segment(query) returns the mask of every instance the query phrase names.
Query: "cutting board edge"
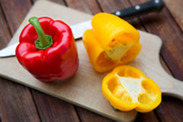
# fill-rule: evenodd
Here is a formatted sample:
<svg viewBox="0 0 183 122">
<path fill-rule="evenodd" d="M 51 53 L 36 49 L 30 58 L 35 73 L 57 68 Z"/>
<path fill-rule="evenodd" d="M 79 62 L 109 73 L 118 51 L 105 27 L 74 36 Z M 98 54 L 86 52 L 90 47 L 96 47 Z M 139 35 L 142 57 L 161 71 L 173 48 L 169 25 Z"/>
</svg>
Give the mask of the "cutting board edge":
<svg viewBox="0 0 183 122">
<path fill-rule="evenodd" d="M 49 95 L 64 101 L 72 104 L 82 108 L 86 109 L 102 116 L 116 121 L 121 121 L 130 122 L 135 120 L 138 112 L 134 110 L 128 112 L 133 112 L 130 117 L 123 119 L 125 118 L 121 119 L 119 117 L 119 119 L 115 117 L 108 114 L 102 112 L 93 108 L 83 105 L 81 103 L 68 99 L 65 98 L 55 94 L 51 92 L 49 92 L 44 89 L 42 89 L 38 87 L 32 86 L 34 85 L 28 84 L 26 83 L 11 77 L 7 77 L 6 75 L 2 74 L 1 73 L 1 77 L 2 77 L 9 80 L 13 81 L 18 84 L 21 85 L 26 86 L 24 87 L 28 87 L 42 93 Z"/>
</svg>

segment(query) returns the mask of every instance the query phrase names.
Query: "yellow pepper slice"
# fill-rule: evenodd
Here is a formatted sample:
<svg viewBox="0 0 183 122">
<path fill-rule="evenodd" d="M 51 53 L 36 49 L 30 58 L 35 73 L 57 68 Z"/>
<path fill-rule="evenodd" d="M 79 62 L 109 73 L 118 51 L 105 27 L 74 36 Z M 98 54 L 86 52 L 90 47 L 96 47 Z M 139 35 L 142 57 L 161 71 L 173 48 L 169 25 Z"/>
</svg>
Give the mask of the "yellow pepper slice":
<svg viewBox="0 0 183 122">
<path fill-rule="evenodd" d="M 127 64 L 134 60 L 139 53 L 141 49 L 141 45 L 139 42 L 140 35 L 139 33 L 134 27 L 124 20 L 114 15 L 106 13 L 100 13 L 95 15 L 92 19 L 92 27 L 94 28 L 86 30 L 83 36 L 83 41 L 91 63 L 96 71 L 99 72 L 106 72 L 111 70 L 116 66 L 120 64 Z"/>
<path fill-rule="evenodd" d="M 141 71 L 134 67 L 127 65 L 122 65 L 124 66 L 119 66 L 113 69 L 113 71 L 104 77 L 102 84 L 102 90 L 103 94 L 113 107 L 119 110 L 124 111 L 129 111 L 135 109 L 140 112 L 147 112 L 151 111 L 157 107 L 160 104 L 161 100 L 161 91 L 157 84 L 152 80 L 146 77 Z"/>
</svg>

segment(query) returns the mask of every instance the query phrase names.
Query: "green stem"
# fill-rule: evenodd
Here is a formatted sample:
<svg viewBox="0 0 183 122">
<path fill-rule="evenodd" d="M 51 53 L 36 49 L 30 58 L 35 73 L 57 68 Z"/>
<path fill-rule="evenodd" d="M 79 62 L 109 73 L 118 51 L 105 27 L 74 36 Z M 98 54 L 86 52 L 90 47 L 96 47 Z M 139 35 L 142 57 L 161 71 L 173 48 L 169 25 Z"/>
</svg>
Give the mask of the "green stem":
<svg viewBox="0 0 183 122">
<path fill-rule="evenodd" d="M 52 44 L 52 38 L 50 36 L 46 35 L 45 34 L 39 22 L 39 19 L 36 17 L 32 17 L 29 19 L 29 23 L 34 26 L 35 29 L 38 35 L 38 38 L 35 42 L 37 48 L 40 49 L 45 49 L 51 46 Z"/>
</svg>

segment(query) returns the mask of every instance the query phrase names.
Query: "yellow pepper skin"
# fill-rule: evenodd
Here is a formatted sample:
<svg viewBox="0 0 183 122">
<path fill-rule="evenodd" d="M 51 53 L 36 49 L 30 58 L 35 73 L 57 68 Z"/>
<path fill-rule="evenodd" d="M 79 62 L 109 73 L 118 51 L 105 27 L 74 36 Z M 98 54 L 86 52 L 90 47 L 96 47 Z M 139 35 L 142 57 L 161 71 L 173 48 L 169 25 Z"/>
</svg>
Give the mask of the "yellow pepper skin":
<svg viewBox="0 0 183 122">
<path fill-rule="evenodd" d="M 161 91 L 157 84 L 152 80 L 146 77 L 141 71 L 134 67 L 127 65 L 123 65 L 117 67 L 113 69 L 113 71 L 104 77 L 102 84 L 102 90 L 103 94 L 113 107 L 121 111 L 129 111 L 135 109 L 136 109 L 136 111 L 144 113 L 147 112 L 151 111 L 157 107 L 161 102 Z"/>
<path fill-rule="evenodd" d="M 92 19 L 92 27 L 94 28 L 86 30 L 83 36 L 83 42 L 85 46 L 88 55 L 91 63 L 96 71 L 99 72 L 106 72 L 111 70 L 118 65 L 123 64 L 127 64 L 133 61 L 139 53 L 141 49 L 141 44 L 139 43 L 140 35 L 139 33 L 134 27 L 124 20 L 114 15 L 106 13 L 100 13 L 95 15 Z"/>
</svg>

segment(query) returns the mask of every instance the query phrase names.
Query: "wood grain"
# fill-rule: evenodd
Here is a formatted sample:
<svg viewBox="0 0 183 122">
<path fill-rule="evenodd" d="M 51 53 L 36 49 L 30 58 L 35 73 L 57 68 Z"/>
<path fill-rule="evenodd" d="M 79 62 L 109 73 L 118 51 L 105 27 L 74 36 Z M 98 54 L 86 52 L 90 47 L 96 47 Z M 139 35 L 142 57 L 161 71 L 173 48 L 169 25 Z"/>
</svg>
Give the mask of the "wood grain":
<svg viewBox="0 0 183 122">
<path fill-rule="evenodd" d="M 150 111 L 152 112 L 144 113 L 138 113 L 137 117 L 135 121 L 136 122 L 150 122 L 148 121 L 155 122 L 159 122 L 160 121 L 156 115 L 155 111 Z"/>
<path fill-rule="evenodd" d="M 183 7 L 182 8 L 183 4 L 182 0 L 176 0 L 176 2 L 172 0 L 164 0 L 165 5 L 166 5 L 171 13 L 171 14 L 174 18 L 176 21 L 178 25 L 182 30 L 183 32 L 183 15 L 182 17 Z"/>
<path fill-rule="evenodd" d="M 0 10 L 0 29 L 1 27 L 0 35 L 0 49 L 5 47 L 9 42 L 9 41 L 11 38 L 11 36 L 8 25 L 6 23 L 6 19 L 3 17 L 5 17 L 3 11 L 1 7 Z"/>
<path fill-rule="evenodd" d="M 102 9 L 102 11 L 109 13 L 112 13 L 118 10 L 119 10 L 130 7 L 131 6 L 128 0 L 120 0 L 116 1 L 112 0 L 106 0 L 108 1 L 104 0 L 98 0 L 98 2 Z"/>
<path fill-rule="evenodd" d="M 17 84 L 7 80 L 0 78 L 0 98 L 3 98 L 0 103 L 0 113 L 2 121 L 3 122 L 12 122 L 16 120 L 17 122 L 20 121 L 30 121 L 39 122 L 40 120 L 33 100 L 28 88 Z M 27 109 L 28 108 L 30 109 Z"/>
<path fill-rule="evenodd" d="M 4 12 L 5 12 L 5 16 L 7 20 L 7 22 L 9 25 L 10 30 L 12 34 L 13 35 L 16 31 L 21 23 L 28 12 L 32 5 L 30 0 L 24 0 L 22 3 L 22 0 L 1 0 L 1 4 Z"/>
<path fill-rule="evenodd" d="M 83 122 L 114 122 L 116 121 L 109 119 L 111 118 L 105 118 L 102 116 L 100 116 L 100 115 L 87 110 L 79 107 L 76 108 L 76 109 L 80 117 L 80 121 Z"/>
<path fill-rule="evenodd" d="M 100 12 L 100 8 L 98 6 L 96 1 L 88 0 L 76 0 L 78 1 L 74 0 L 66 0 L 66 2 L 69 8 L 70 7 L 80 11 L 90 14 L 95 14 L 99 12 Z"/>
<path fill-rule="evenodd" d="M 182 113 L 183 115 L 182 109 L 183 111 L 183 106 L 182 101 L 175 98 L 169 97 L 163 97 L 163 100 L 161 104 L 156 110 L 157 113 L 160 119 L 160 120 L 165 122 L 167 121 L 172 122 L 177 121 L 181 122 L 183 119 Z"/>
<path fill-rule="evenodd" d="M 66 5 L 65 0 L 49 0 L 51 1 L 58 4 L 62 5 Z M 37 1 L 39 0 L 32 0 L 33 2 L 33 4 Z M 48 8 L 49 10 L 49 7 Z"/>
<path fill-rule="evenodd" d="M 54 117 L 54 122 L 72 122 L 79 122 L 79 119 L 75 110 L 74 106 L 68 103 L 56 98 L 39 92 L 34 90 L 33 92 L 34 100 L 35 98 L 35 103 L 41 119 L 43 122 L 48 121 L 52 122 Z"/>
</svg>

